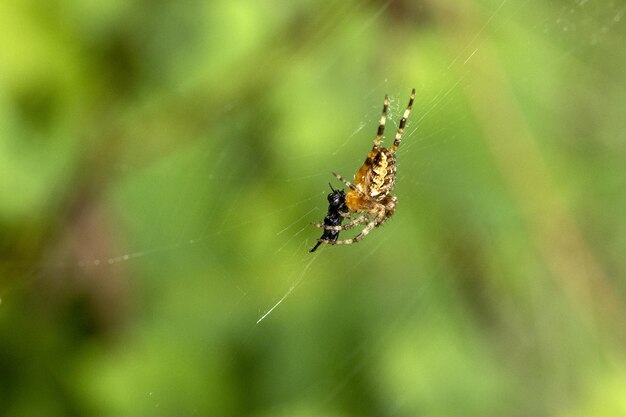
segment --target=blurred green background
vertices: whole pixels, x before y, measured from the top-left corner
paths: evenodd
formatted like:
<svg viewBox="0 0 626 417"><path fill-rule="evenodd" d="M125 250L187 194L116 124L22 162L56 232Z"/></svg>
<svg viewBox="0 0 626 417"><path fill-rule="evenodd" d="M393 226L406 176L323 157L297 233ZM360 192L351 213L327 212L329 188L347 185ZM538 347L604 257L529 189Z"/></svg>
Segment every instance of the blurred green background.
<svg viewBox="0 0 626 417"><path fill-rule="evenodd" d="M440 1L132 1L0 1L0 416L615 416L626 415L626 35L625 3L593 0L525 1L480 0ZM385 92L392 98L387 134L391 137L413 86L418 93L398 157L397 214L358 245L327 247L307 253L321 233L309 225L325 216L332 170L351 178L372 145Z"/></svg>

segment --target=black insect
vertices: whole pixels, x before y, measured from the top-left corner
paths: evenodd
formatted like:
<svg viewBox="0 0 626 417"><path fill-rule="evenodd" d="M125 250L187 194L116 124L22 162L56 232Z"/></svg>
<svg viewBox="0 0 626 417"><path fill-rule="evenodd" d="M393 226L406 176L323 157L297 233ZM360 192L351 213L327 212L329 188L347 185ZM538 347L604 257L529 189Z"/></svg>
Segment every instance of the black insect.
<svg viewBox="0 0 626 417"><path fill-rule="evenodd" d="M349 211L345 201L345 193L343 189L336 190L329 184L332 191L327 198L329 203L327 215L325 216L323 224L315 224L316 227L325 228L322 235L310 252L314 252L322 243L328 243L335 242L338 238L340 230L327 229L326 227L339 227L342 223Z"/></svg>

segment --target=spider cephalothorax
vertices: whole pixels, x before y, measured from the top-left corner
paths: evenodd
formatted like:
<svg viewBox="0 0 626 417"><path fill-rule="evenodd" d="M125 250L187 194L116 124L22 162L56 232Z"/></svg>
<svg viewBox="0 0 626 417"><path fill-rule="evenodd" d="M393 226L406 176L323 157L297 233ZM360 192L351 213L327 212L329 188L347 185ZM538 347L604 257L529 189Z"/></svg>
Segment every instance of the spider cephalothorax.
<svg viewBox="0 0 626 417"><path fill-rule="evenodd" d="M348 210L344 217L356 217L343 226L340 220L337 225L318 224L313 225L328 231L337 231L346 230L361 224L367 224L353 239L337 240L338 235L333 235L334 239L325 238L326 232L319 240L314 249L322 243L335 244L351 244L360 241L374 228L379 226L394 214L397 202L397 198L391 193L395 185L396 175L396 151L400 144L402 135L415 98L415 89L413 89L406 109L401 120L392 146L388 149L381 146L389 103L387 95L385 95L383 109L373 147L364 162L355 175L353 182L347 181L338 174L332 173L349 188L344 200Z"/></svg>

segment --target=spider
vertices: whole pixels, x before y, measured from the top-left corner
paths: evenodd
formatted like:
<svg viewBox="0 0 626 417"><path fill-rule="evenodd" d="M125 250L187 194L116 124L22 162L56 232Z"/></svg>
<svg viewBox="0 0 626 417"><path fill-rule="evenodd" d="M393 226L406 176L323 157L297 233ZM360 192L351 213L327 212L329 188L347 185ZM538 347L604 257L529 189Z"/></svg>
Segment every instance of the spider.
<svg viewBox="0 0 626 417"><path fill-rule="evenodd" d="M368 235L372 229L381 225L394 214L397 202L397 197L391 194L394 188L396 179L396 151L400 144L402 135L413 104L416 92L413 87L407 107L399 124L397 132L392 146L388 149L381 146L389 103L387 95L385 95L381 117L374 144L365 161L354 176L354 182L348 181L338 174L333 172L334 176L346 185L349 189L345 197L345 204L349 212L338 212L342 218L333 218L333 224L327 224L326 219L323 224L314 224L315 227L326 230L315 247L311 251L315 250L321 243L334 244L350 244L357 243ZM361 232L351 239L337 240L339 231L350 229L361 224L365 224ZM344 225L341 225L344 217L352 217L356 217ZM331 193L329 197L329 216L334 203L330 200ZM331 234L333 230L337 235Z"/></svg>
<svg viewBox="0 0 626 417"><path fill-rule="evenodd" d="M329 184L332 192L327 197L329 204L328 211L324 221L323 226L341 226L342 221L349 213L348 209L345 202L345 193L343 189L337 190L333 189L332 185ZM324 228L323 234L314 247L309 252L313 252L324 242L335 242L338 238L339 230L330 229Z"/></svg>

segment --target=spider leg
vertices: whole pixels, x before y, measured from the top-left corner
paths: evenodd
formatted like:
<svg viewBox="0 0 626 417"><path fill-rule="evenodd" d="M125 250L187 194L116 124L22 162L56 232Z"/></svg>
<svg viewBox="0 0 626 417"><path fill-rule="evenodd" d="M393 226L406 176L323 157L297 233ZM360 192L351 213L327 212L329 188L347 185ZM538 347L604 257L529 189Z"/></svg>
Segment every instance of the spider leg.
<svg viewBox="0 0 626 417"><path fill-rule="evenodd" d="M384 221L386 213L386 209L383 205L378 212L376 218L366 225L364 229L357 235L353 238L344 240L338 240L334 242L327 242L333 244L352 244L358 242L367 236L372 229L379 225Z"/></svg>
<svg viewBox="0 0 626 417"><path fill-rule="evenodd" d="M360 194L364 194L359 190L358 190L356 186L354 184L347 180L342 177L341 175L334 172L331 173L336 177L336 178L342 182L352 190L356 191Z"/></svg>
<svg viewBox="0 0 626 417"><path fill-rule="evenodd" d="M384 98L384 103L382 113L380 119L378 130L374 142L374 147L377 148L380 146L384 132L387 115L388 106L389 104L388 97L386 94Z"/></svg>
<svg viewBox="0 0 626 417"><path fill-rule="evenodd" d="M413 88L411 94L409 102L401 120L400 121L397 133L396 134L393 145L389 149L389 151L392 155L396 151L400 144L401 139L404 129L406 125L407 118L408 118L411 111L415 96L415 88Z"/></svg>
<svg viewBox="0 0 626 417"><path fill-rule="evenodd" d="M329 226L319 223L313 224L314 227L321 228L327 230L332 230L336 231L347 230L352 228L360 224L365 223L368 219L365 214L355 219L344 225L336 226Z"/></svg>

